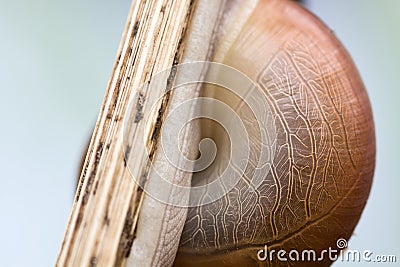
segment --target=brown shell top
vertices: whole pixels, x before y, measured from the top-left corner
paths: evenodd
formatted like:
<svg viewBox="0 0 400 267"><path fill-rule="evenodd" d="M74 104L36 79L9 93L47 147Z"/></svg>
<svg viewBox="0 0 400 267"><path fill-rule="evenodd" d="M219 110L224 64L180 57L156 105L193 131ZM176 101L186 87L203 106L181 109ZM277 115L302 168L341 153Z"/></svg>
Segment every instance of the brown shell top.
<svg viewBox="0 0 400 267"><path fill-rule="evenodd" d="M313 249L318 252L329 247L337 249L336 241L341 238L349 239L359 219L369 194L375 165L375 139L373 119L368 97L358 73L350 57L331 31L315 17L296 4L286 1L260 1L234 41L222 62L238 69L257 82L267 100L275 119L276 132L275 155L270 170L256 192L249 191L246 182L241 180L234 189L216 202L203 206L190 208L182 235L175 266L274 266L301 265L300 262L284 262L268 259L263 262L257 259L257 252L267 244L269 250ZM327 256L323 261L301 263L305 266L317 265L328 265L332 262ZM251 173L251 167L245 173Z"/></svg>

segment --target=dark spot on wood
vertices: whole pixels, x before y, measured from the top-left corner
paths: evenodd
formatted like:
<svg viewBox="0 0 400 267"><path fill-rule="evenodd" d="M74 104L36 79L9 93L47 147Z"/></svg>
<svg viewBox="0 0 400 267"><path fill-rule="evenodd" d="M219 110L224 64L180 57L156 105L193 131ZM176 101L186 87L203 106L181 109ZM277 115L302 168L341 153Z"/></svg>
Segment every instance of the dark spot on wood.
<svg viewBox="0 0 400 267"><path fill-rule="evenodd" d="M143 93L141 92L139 92L137 102L137 109L134 121L134 123L138 123L143 117L143 108L145 100L145 97Z"/></svg>
<svg viewBox="0 0 400 267"><path fill-rule="evenodd" d="M120 88L122 80L120 77L117 81L115 89L115 94L116 96L119 95ZM111 110L114 111L117 105L118 101L118 97L114 97L114 100L112 105Z"/></svg>
<svg viewBox="0 0 400 267"><path fill-rule="evenodd" d="M103 220L104 218L104 224L108 226L110 222L110 218L108 217L108 213L105 214Z"/></svg>
<svg viewBox="0 0 400 267"><path fill-rule="evenodd" d="M134 26L133 29L133 36L137 36L136 35L138 31L139 25L139 21L136 21Z"/></svg>
<svg viewBox="0 0 400 267"><path fill-rule="evenodd" d="M76 220L76 226L74 227L79 227L80 223L81 225L83 215L82 212L79 212Z"/></svg>
<svg viewBox="0 0 400 267"><path fill-rule="evenodd" d="M159 108L157 117L151 136L152 147L149 154L149 159L152 160L153 158L157 142L157 140L159 136L162 125L164 114L166 109L169 102L170 95L170 91L167 91L164 95L160 108Z"/></svg>
<svg viewBox="0 0 400 267"><path fill-rule="evenodd" d="M147 181L148 173L146 170L143 174L142 172L142 174L139 181L139 186L138 190L140 188L142 189Z"/></svg>
<svg viewBox="0 0 400 267"><path fill-rule="evenodd" d="M97 260L96 256L92 256L90 260L90 265L91 267L95 267L97 264Z"/></svg>
<svg viewBox="0 0 400 267"><path fill-rule="evenodd" d="M98 180L97 180L94 187L93 191L93 195L95 195L96 194L99 182Z"/></svg>
<svg viewBox="0 0 400 267"><path fill-rule="evenodd" d="M89 195L87 191L86 190L82 198L82 204L85 205L86 205L88 201Z"/></svg>
<svg viewBox="0 0 400 267"><path fill-rule="evenodd" d="M88 167L88 164L86 164L83 170L82 174L82 178L83 180L86 176Z"/></svg>
<svg viewBox="0 0 400 267"><path fill-rule="evenodd" d="M99 144L96 151L94 164L93 169L89 177L87 185L85 189L84 196L83 194L82 204L85 205L87 204L90 193L94 179L96 175L98 167L103 150L103 143L99 143Z"/></svg>
<svg viewBox="0 0 400 267"><path fill-rule="evenodd" d="M172 88L173 83L176 75L177 69L177 67L176 66L172 66L170 74L167 80L167 85L165 91L169 92ZM174 63L175 65L175 62Z"/></svg>
<svg viewBox="0 0 400 267"><path fill-rule="evenodd" d="M165 13L166 7L167 6L163 5L160 10L160 13Z"/></svg>
<svg viewBox="0 0 400 267"><path fill-rule="evenodd" d="M131 146L129 145L128 144L125 150L124 157L124 164L126 168L127 164L131 150Z"/></svg>
<svg viewBox="0 0 400 267"><path fill-rule="evenodd" d="M140 50L136 49L134 54L132 62L132 66L134 66L136 63L136 61L138 53L138 51Z"/></svg>

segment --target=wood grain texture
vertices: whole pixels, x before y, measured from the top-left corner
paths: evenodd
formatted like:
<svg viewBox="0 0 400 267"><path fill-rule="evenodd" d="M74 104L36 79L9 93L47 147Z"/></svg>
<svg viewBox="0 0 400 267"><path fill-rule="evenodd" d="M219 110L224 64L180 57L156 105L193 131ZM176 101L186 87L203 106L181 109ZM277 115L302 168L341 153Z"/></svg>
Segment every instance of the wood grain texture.
<svg viewBox="0 0 400 267"><path fill-rule="evenodd" d="M190 0L177 1L156 0L152 1L134 1L130 12L106 94L89 148L62 246L57 261L56 266L120 266L124 264L126 258L130 253L143 196L143 190L135 184L125 164L124 153L127 151L123 143L123 119L127 111L129 100L139 87L156 73L169 68L179 62L183 50L185 30L189 20L193 4ZM156 151L156 141L161 125L156 125L157 117L153 117L154 126L148 133L147 144L151 155L137 155L140 172L145 176L148 163ZM157 98L163 96L165 88L158 88L159 90L143 92L143 98ZM151 108L138 102L136 106L138 112L146 112ZM164 100L158 109L164 110L168 104L168 99ZM139 113L137 123L143 123ZM160 112L157 116L162 116L164 112Z"/></svg>

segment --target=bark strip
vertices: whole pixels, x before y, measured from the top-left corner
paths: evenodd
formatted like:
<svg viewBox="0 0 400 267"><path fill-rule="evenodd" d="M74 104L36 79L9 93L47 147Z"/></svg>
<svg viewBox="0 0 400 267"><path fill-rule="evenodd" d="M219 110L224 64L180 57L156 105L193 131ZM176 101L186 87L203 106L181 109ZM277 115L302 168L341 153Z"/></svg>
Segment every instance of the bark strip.
<svg viewBox="0 0 400 267"><path fill-rule="evenodd" d="M123 119L127 112L129 99L135 94L142 84L151 79L152 75L169 68L179 63L179 56L185 45L182 41L194 5L192 0L171 1L167 0L138 0L133 2L104 100L89 147L62 245L56 262L56 266L121 266L124 262L124 258L129 256L130 247L132 243L142 196L142 190L132 179L124 161L124 153L132 153L133 148L124 148L123 135ZM146 106L145 98L152 97L158 98L163 95L165 88L158 91L143 91L139 93L140 100L135 104L138 112L135 123L144 123L140 116L151 108ZM147 174L145 170L149 163L148 155L135 155L138 159L144 182ZM148 136L150 151L156 150L157 136ZM154 117L153 126L162 127L156 123L160 114ZM157 129L150 134L160 134ZM163 101L165 106L169 105Z"/></svg>

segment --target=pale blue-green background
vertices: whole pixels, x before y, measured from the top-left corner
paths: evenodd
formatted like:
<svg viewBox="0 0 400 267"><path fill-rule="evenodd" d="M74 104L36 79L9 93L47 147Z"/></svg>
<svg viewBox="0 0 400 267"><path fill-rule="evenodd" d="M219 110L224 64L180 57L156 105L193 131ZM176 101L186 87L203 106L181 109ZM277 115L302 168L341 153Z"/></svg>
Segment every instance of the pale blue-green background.
<svg viewBox="0 0 400 267"><path fill-rule="evenodd" d="M55 262L73 199L73 189L78 172L79 161L98 114L130 4L130 0L117 1L103 0L70 1L44 0L18 0L10 1L0 0L0 112L1 116L0 161L0 266L51 266ZM309 0L306 5L327 23L342 41L353 57L367 88L372 104L376 126L378 151L376 172L370 199L360 222L350 242L350 249L369 249L378 254L395 254L400 262L400 218L399 214L400 182L398 173L400 144L399 138L400 92L398 88L400 77L400 0ZM350 266L350 263L335 263L335 266ZM385 264L392 267L397 264Z"/></svg>

